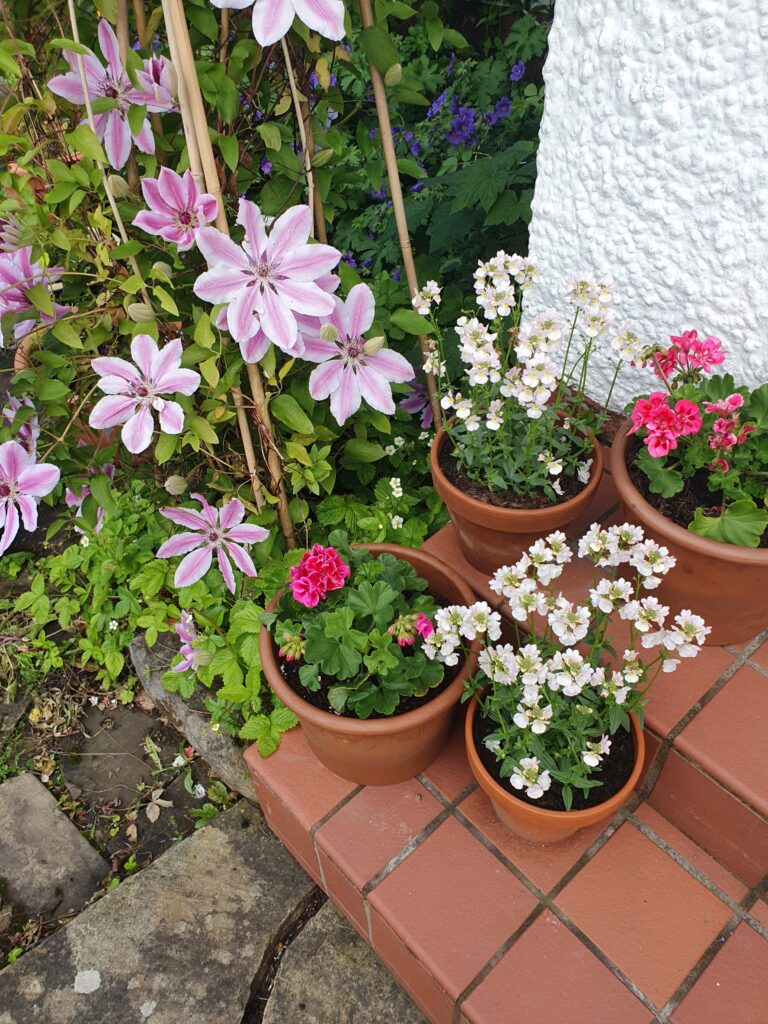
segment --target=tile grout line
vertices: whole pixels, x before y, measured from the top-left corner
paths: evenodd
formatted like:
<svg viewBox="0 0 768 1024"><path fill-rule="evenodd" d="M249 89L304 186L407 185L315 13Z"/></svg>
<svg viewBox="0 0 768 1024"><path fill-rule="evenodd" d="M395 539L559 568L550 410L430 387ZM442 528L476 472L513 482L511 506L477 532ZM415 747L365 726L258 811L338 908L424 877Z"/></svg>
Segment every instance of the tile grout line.
<svg viewBox="0 0 768 1024"><path fill-rule="evenodd" d="M344 797L329 811L314 824L309 830L309 836L313 841L313 846L315 833L342 809L348 803L364 789L364 786L359 785Z"/></svg>

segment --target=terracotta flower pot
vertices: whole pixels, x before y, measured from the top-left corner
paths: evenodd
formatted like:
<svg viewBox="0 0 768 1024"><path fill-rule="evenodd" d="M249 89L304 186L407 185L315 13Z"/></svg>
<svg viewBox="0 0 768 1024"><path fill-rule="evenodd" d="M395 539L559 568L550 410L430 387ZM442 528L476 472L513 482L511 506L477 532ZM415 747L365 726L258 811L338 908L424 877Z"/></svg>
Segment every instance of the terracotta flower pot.
<svg viewBox="0 0 768 1024"><path fill-rule="evenodd" d="M768 625L768 549L736 546L704 538L674 523L651 506L632 483L627 468L628 431L631 424L627 422L620 430L614 442L612 474L620 499L622 516L628 521L642 526L646 534L666 546L678 563L654 592L675 614L684 608L702 616L712 630L705 642L709 645L723 645L750 640Z"/></svg>
<svg viewBox="0 0 768 1024"><path fill-rule="evenodd" d="M362 785L389 785L408 780L430 765L445 745L466 679L476 671L477 653L471 650L466 662L450 685L436 697L417 709L392 717L366 720L335 715L315 707L300 696L286 683L281 671L274 642L268 629L261 627L259 645L263 670L270 685L282 702L296 714L312 751L325 766L343 778ZM370 544L367 549L374 555L389 553L411 564L433 591L453 603L471 605L475 599L473 591L449 566L423 551L389 544Z"/></svg>
<svg viewBox="0 0 768 1024"><path fill-rule="evenodd" d="M556 530L565 528L586 510L596 494L603 472L603 451L593 437L593 459L589 482L581 492L573 498L556 505L538 509L509 509L488 504L465 494L448 481L439 466L439 455L442 447L448 440L447 434L441 430L435 436L430 453L431 472L435 488L448 509L462 553L472 566L489 575L503 565L516 561L522 551L540 538Z"/></svg>
<svg viewBox="0 0 768 1024"><path fill-rule="evenodd" d="M632 731L635 747L635 759L631 775L622 789L604 802L587 809L567 812L546 810L517 797L511 787L505 789L487 772L476 750L473 734L473 725L478 703L473 699L469 704L465 728L465 742L470 767L479 785L489 798L500 821L514 834L528 841L543 844L552 844L565 840L580 830L611 818L628 802L642 772L645 753L644 734L635 715L630 714Z"/></svg>

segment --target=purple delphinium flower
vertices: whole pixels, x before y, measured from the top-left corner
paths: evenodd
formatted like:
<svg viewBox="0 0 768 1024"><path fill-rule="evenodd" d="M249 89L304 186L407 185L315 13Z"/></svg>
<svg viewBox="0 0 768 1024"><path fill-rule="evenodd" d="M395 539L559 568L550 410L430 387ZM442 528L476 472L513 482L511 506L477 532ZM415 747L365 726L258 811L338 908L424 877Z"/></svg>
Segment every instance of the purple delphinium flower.
<svg viewBox="0 0 768 1024"><path fill-rule="evenodd" d="M400 281L402 274L402 268L398 267L392 273L392 279L395 281Z"/></svg>
<svg viewBox="0 0 768 1024"><path fill-rule="evenodd" d="M106 64L106 68L91 50L82 57L88 94L91 100L105 98L114 100L117 104L115 108L95 115L94 119L97 137L103 143L109 163L116 169L122 168L129 157L132 139L143 153L155 153L155 143L149 119L145 118L138 132L134 133L129 124L128 115L131 106L147 106L148 110L155 112L168 109L166 105L160 104L153 93L134 88L121 61L117 37L106 19L101 19L98 28L99 42ZM64 56L71 68L67 74L56 76L47 84L51 91L76 104L85 104L85 96L76 53L64 50ZM149 62L159 59L154 57Z"/></svg>
<svg viewBox="0 0 768 1024"><path fill-rule="evenodd" d="M218 208L217 200L213 195L206 193L201 194L190 170L185 171L183 177L166 167L161 167L158 179L144 178L141 183L144 198L150 209L139 213L133 221L133 225L177 244L178 251L187 251L194 244L198 230L215 219Z"/></svg>
<svg viewBox="0 0 768 1024"><path fill-rule="evenodd" d="M447 93L443 92L435 99L428 109L426 115L427 119L433 119L444 105L447 99Z"/></svg>
<svg viewBox="0 0 768 1024"><path fill-rule="evenodd" d="M255 4L250 0L211 0L215 7L241 10L253 5L252 20L253 33L258 43L263 47L269 46L278 41L287 34L296 16L312 30L331 40L341 40L344 36L344 5L342 0L256 0Z"/></svg>
<svg viewBox="0 0 768 1024"><path fill-rule="evenodd" d="M353 253L351 251L343 254L341 258L341 262L343 262L353 268L357 268L357 261Z"/></svg>
<svg viewBox="0 0 768 1024"><path fill-rule="evenodd" d="M37 440L40 433L39 422L37 416L33 415L19 424L16 430L16 440L30 456L34 456L36 452ZM9 394L7 395L7 404L0 411L0 418L4 426L13 430L17 413L23 407L35 410L35 405L29 397L20 400Z"/></svg>
<svg viewBox="0 0 768 1024"><path fill-rule="evenodd" d="M235 580L230 558L240 571L251 577L257 574L251 557L242 545L257 543L269 538L268 531L260 526L244 524L245 508L239 500L234 498L217 509L210 505L202 494L194 493L190 496L201 504L201 512L185 508L162 508L159 513L172 522L188 528L190 532L177 534L162 544L157 553L157 558L167 558L185 555L175 572L174 583L176 587L191 586L205 575L210 567L214 551L226 586L231 593L235 593Z"/></svg>
<svg viewBox="0 0 768 1024"><path fill-rule="evenodd" d="M513 82L517 82L525 75L526 65L522 59L514 64L509 74L509 80Z"/></svg>
<svg viewBox="0 0 768 1024"><path fill-rule="evenodd" d="M184 424L184 411L177 402L165 399L160 396L176 394L191 395L198 389L201 377L197 372L181 368L182 346L180 339L169 341L161 350L149 335L138 334L131 342L131 353L134 363L116 357L98 357L92 361L92 367L101 378L98 385L105 394L95 405L89 417L89 425L95 429L106 429L122 424L121 438L129 452L136 454L144 451L151 443L154 426L153 411L158 413L161 430L169 434L181 434Z"/></svg>
<svg viewBox="0 0 768 1024"><path fill-rule="evenodd" d="M43 313L37 309L28 296L27 291L37 285L44 287L50 296L56 283L63 272L63 267L44 267L39 261L33 263L31 259L32 247L26 246L7 253L0 253L0 317L10 313L31 313L30 319L15 323L12 336L17 340L32 330L37 319L48 325L68 311L70 307L52 302L53 315ZM5 343L0 329L0 348Z"/></svg>
<svg viewBox="0 0 768 1024"><path fill-rule="evenodd" d="M308 244L312 221L311 210L305 205L292 207L275 220L268 236L262 214L254 203L241 198L237 222L246 230L243 244L239 245L214 228L203 228L198 232L197 245L207 260L210 269L199 277L193 287L197 296L213 304L228 303L227 320L230 333L240 343L247 341L261 329L270 341L287 354L300 355L301 340L295 315L326 316L333 310L333 299L319 284L338 263L341 255L337 249L323 244Z"/></svg>
<svg viewBox="0 0 768 1024"><path fill-rule="evenodd" d="M0 555L6 551L14 539L18 531L20 519L27 531L33 531L37 526L37 508L40 498L50 493L60 481L60 470L52 464L36 464L34 458L16 440L0 444L0 527L4 528L0 541Z"/></svg>
<svg viewBox="0 0 768 1024"><path fill-rule="evenodd" d="M419 181L410 187L410 192L417 193L423 190L425 186L424 182Z"/></svg>
<svg viewBox="0 0 768 1024"><path fill-rule="evenodd" d="M379 190L371 189L371 194L372 198L379 202L382 202L388 198L388 193L385 185Z"/></svg>
<svg viewBox="0 0 768 1024"><path fill-rule="evenodd" d="M321 364L313 370L309 380L310 395L316 400L331 399L331 413L340 425L358 410L363 399L376 410L391 415L396 411L391 392L391 384L409 381L414 377L413 368L404 357L390 349L382 348L368 354L363 336L373 323L375 304L372 290L366 284L358 284L351 289L345 303L335 298L335 309L328 323L335 329L336 341L328 341L318 332L317 336L306 335L303 359Z"/></svg>
<svg viewBox="0 0 768 1024"><path fill-rule="evenodd" d="M373 139L374 138L375 138L378 132L378 128L374 127L369 130L369 138Z"/></svg>
<svg viewBox="0 0 768 1024"><path fill-rule="evenodd" d="M495 104L493 110L487 112L485 116L486 120L489 125L494 126L501 120L509 116L511 111L511 100L507 97L502 97Z"/></svg>
<svg viewBox="0 0 768 1024"><path fill-rule="evenodd" d="M421 414L421 425L423 429L429 429L433 423L433 413L429 398L427 389L425 384L420 382L411 382L410 387L411 393L399 402L399 406L402 410L411 414Z"/></svg>
<svg viewBox="0 0 768 1024"><path fill-rule="evenodd" d="M450 130L446 133L446 138L450 145L454 147L471 144L475 140L476 123L475 119L476 113L474 108L460 107L453 118Z"/></svg>

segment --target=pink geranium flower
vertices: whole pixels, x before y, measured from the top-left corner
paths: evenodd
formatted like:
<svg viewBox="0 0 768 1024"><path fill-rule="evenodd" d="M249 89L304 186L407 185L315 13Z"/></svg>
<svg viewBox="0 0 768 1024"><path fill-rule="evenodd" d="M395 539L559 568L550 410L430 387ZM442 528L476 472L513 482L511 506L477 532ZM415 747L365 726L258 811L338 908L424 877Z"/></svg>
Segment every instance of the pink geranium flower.
<svg viewBox="0 0 768 1024"><path fill-rule="evenodd" d="M19 526L19 515L26 530L32 532L37 526L37 508L40 498L50 493L60 481L60 470L52 464L36 464L34 459L16 440L0 444L0 527L4 528L0 541L0 555L6 551L16 536Z"/></svg>
<svg viewBox="0 0 768 1024"><path fill-rule="evenodd" d="M325 278L340 259L339 251L327 245L308 244L312 218L308 206L294 206L275 221L268 236L263 217L257 205L241 198L237 222L245 229L244 243L240 246L214 228L203 228L198 232L197 244L211 268L199 277L194 286L194 293L211 304L228 303L227 322L232 335L241 345L263 332L264 337L290 355L301 355L302 344L297 322L297 314L315 317L328 315L333 309L333 299L317 283Z"/></svg>
<svg viewBox="0 0 768 1024"><path fill-rule="evenodd" d="M342 0L256 0L253 9L252 19L254 36L262 47L271 45L287 34L296 15L310 28L327 38L338 41L344 37L344 6ZM211 0L215 7L241 10L250 7L254 0Z"/></svg>
<svg viewBox="0 0 768 1024"><path fill-rule="evenodd" d="M335 549L317 544L310 550L305 552L300 563L290 568L290 589L295 600L307 607L315 607L321 600L325 600L328 592L342 588L351 571Z"/></svg>
<svg viewBox="0 0 768 1024"><path fill-rule="evenodd" d="M239 570L251 577L256 576L256 569L247 551L241 546L260 542L268 538L268 531L257 525L241 524L246 512L241 502L233 498L219 509L212 507L200 493L194 493L190 496L201 503L201 512L184 508L161 508L160 514L177 524L188 527L191 532L177 534L161 545L156 557L163 558L185 555L175 572L174 583L177 587L190 586L203 577L210 567L215 551L219 568L229 591L235 593L235 580L230 558Z"/></svg>
<svg viewBox="0 0 768 1024"><path fill-rule="evenodd" d="M116 169L122 168L129 157L132 139L143 153L155 153L155 143L149 119L145 118L138 133L133 132L127 119L130 106L146 106L149 111L157 112L172 109L172 101L158 90L146 91L134 88L121 61L117 37L107 21L101 18L98 27L99 44L107 67L91 51L82 57L88 95L91 101L106 98L114 100L118 106L105 112L95 114L94 120L97 137L103 143L109 163ZM48 84L51 91L75 104L85 104L85 96L76 53L64 50L64 55L71 69L67 74L54 77ZM145 66L145 74L152 78L154 70Z"/></svg>
<svg viewBox="0 0 768 1024"><path fill-rule="evenodd" d="M413 368L404 357L385 347L371 354L366 351L366 342L363 336L372 326L375 308L374 298L370 288L363 283L352 287L346 302L335 299L335 309L329 323L336 329L337 341L326 341L322 336L305 336L304 359L322 364L312 371L309 382L310 395L317 400L331 399L331 412L340 425L359 409L363 397L374 409L391 415L396 411L391 392L391 383L410 381L414 376Z"/></svg>
<svg viewBox="0 0 768 1024"><path fill-rule="evenodd" d="M99 387L107 394L94 405L88 424L95 429L106 429L122 424L121 436L126 448L133 454L141 453L150 445L154 428L153 410L158 413L161 430L169 434L180 434L184 425L184 413L181 405L160 396L178 393L191 396L200 385L200 375L194 371L181 368L182 346L179 339L169 341L161 350L149 335L136 335L131 344L131 352L135 365L121 358L99 357L92 361L92 367L100 375Z"/></svg>
<svg viewBox="0 0 768 1024"><path fill-rule="evenodd" d="M53 315L46 314L39 311L26 294L27 290L38 285L42 285L50 296L63 271L62 267L44 267L40 261L31 262L32 246L27 246L14 251L0 254L0 316L30 312L33 318L16 323L13 331L14 339L18 340L33 329L36 319L48 324L69 311L69 307L52 301ZM0 348L5 343L0 328Z"/></svg>
<svg viewBox="0 0 768 1024"><path fill-rule="evenodd" d="M209 193L201 193L189 169L182 176L163 166L157 179L144 178L141 183L143 195L150 209L139 213L133 221L134 225L150 233L176 243L179 251L189 250L194 243L198 230L215 219L218 207L217 199Z"/></svg>
<svg viewBox="0 0 768 1024"><path fill-rule="evenodd" d="M676 402L674 410L678 428L681 435L697 434L701 428L702 424L702 419L700 411L696 403L687 399L682 399Z"/></svg>

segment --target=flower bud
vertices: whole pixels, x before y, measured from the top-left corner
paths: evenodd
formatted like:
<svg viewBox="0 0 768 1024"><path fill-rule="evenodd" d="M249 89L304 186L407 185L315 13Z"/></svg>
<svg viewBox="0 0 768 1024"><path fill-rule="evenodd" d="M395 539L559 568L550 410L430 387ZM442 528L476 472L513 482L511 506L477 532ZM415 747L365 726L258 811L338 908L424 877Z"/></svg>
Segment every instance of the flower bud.
<svg viewBox="0 0 768 1024"><path fill-rule="evenodd" d="M151 307L145 303L130 303L127 308L127 313L130 319L137 323L150 323L155 321L155 314Z"/></svg>
<svg viewBox="0 0 768 1024"><path fill-rule="evenodd" d="M386 340L384 336L379 336L366 341L364 345L364 350L365 354L371 356L376 354L384 347Z"/></svg>
<svg viewBox="0 0 768 1024"><path fill-rule="evenodd" d="M165 481L164 486L167 492L174 496L179 496L187 491L188 485L187 481L184 477L177 475L172 475Z"/></svg>
<svg viewBox="0 0 768 1024"><path fill-rule="evenodd" d="M108 176L108 183L113 195L115 199L125 199L131 197L133 193L125 180L119 175L113 174Z"/></svg>
<svg viewBox="0 0 768 1024"><path fill-rule="evenodd" d="M337 328L331 323L325 323L320 330L320 337L327 342L337 342L339 339L339 334Z"/></svg>
<svg viewBox="0 0 768 1024"><path fill-rule="evenodd" d="M168 278L171 278L173 274L173 269L167 262L157 261L152 266L152 270L160 273L164 275Z"/></svg>
<svg viewBox="0 0 768 1024"><path fill-rule="evenodd" d="M391 66L384 75L384 84L389 87L398 85L401 82L403 73L401 63L396 63Z"/></svg>

